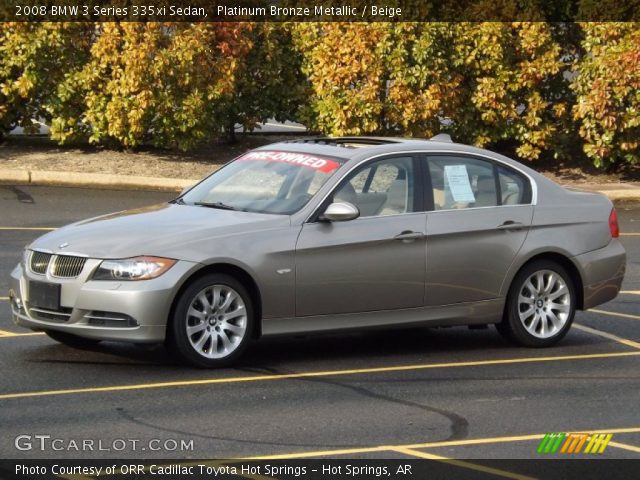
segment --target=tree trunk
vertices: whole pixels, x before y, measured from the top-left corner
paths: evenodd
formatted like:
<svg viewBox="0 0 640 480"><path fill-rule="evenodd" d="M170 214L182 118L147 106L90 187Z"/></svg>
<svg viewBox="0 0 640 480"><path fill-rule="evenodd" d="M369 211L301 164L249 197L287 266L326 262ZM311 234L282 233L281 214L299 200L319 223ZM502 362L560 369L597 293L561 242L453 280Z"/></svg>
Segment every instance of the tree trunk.
<svg viewBox="0 0 640 480"><path fill-rule="evenodd" d="M236 123L233 118L230 118L228 123L226 127L227 139L227 140L229 144L233 144L237 142L237 139L235 129L235 123Z"/></svg>

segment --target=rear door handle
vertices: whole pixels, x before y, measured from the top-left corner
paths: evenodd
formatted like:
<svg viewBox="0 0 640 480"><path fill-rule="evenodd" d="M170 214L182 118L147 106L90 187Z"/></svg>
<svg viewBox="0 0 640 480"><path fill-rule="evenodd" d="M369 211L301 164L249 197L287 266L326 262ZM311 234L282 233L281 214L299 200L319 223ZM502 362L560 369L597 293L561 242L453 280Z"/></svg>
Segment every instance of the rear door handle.
<svg viewBox="0 0 640 480"><path fill-rule="evenodd" d="M524 224L520 222L510 221L511 220L507 221L497 227L498 230L520 230L526 227L525 226Z"/></svg>
<svg viewBox="0 0 640 480"><path fill-rule="evenodd" d="M405 242L403 243L408 243L413 241L417 239L420 239L424 237L424 234L420 232L408 231L404 231L394 237L395 240L399 240Z"/></svg>

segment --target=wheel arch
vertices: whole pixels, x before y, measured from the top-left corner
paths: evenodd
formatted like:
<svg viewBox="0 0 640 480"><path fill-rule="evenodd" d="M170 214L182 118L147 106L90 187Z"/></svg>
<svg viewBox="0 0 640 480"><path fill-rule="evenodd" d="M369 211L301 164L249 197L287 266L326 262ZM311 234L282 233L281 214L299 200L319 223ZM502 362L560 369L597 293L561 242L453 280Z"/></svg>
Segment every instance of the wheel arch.
<svg viewBox="0 0 640 480"><path fill-rule="evenodd" d="M262 299L260 290L254 278L244 269L236 265L228 263L217 263L206 265L192 273L189 277L185 279L173 298L167 320L167 329L169 328L178 300L186 288L195 280L205 275L215 273L227 274L235 278L243 284L250 295L254 312L256 323L253 330L253 338L260 338L262 331Z"/></svg>
<svg viewBox="0 0 640 480"><path fill-rule="evenodd" d="M563 267L569 275L573 283L577 298L576 307L577 310L582 310L584 307L584 286L581 272L574 262L567 256L561 253L552 251L538 253L529 258L523 263L519 267L514 273L509 283L507 291L507 295L515 278L522 269L533 262L543 260L551 261Z"/></svg>

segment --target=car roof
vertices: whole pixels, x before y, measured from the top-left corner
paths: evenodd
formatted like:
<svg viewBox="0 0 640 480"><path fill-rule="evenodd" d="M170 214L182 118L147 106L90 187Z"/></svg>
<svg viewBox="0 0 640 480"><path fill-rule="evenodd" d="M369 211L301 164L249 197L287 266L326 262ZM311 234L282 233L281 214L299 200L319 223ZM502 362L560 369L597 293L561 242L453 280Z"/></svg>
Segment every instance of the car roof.
<svg viewBox="0 0 640 480"><path fill-rule="evenodd" d="M346 159L357 158L361 157L364 151L366 157L389 151L401 151L427 148L431 141L422 139L391 137L363 136L345 136L343 137L313 137L290 140L264 146L258 150L283 150L331 156Z"/></svg>
<svg viewBox="0 0 640 480"><path fill-rule="evenodd" d="M495 152L468 145L453 142L449 134L440 134L428 139L369 136L319 137L304 138L285 141L260 147L256 150L277 150L321 155L348 160L360 160L380 155L405 152L422 151L475 154L495 159L524 171L537 179L541 176L534 170L519 162Z"/></svg>

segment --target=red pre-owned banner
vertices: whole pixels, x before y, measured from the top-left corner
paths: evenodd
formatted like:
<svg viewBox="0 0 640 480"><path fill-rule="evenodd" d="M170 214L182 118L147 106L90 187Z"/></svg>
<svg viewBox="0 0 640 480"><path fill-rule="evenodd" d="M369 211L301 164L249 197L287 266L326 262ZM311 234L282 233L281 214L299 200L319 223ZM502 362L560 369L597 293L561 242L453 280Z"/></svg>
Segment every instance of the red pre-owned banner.
<svg viewBox="0 0 640 480"><path fill-rule="evenodd" d="M262 160L287 163L299 165L321 171L325 173L331 173L339 167L340 163L332 160L307 154L290 152L274 151L253 151L239 158L239 160Z"/></svg>

